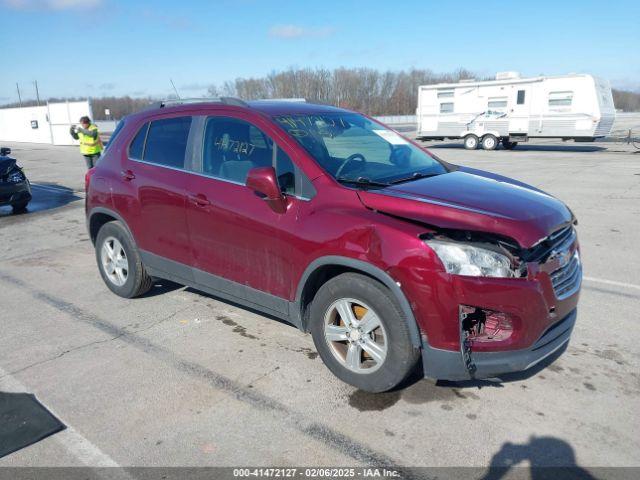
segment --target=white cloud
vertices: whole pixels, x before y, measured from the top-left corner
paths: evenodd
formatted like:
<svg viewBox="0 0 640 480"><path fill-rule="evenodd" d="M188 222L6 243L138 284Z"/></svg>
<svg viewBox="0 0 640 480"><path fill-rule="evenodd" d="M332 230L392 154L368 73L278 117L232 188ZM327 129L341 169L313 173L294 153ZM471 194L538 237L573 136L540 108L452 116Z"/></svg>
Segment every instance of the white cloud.
<svg viewBox="0 0 640 480"><path fill-rule="evenodd" d="M326 37L334 33L335 29L332 27L306 27L290 24L286 24L284 25L274 25L269 30L269 36L277 38L290 39L305 37Z"/></svg>
<svg viewBox="0 0 640 480"><path fill-rule="evenodd" d="M103 4L103 0L2 0L3 5L9 8L19 10L83 10L92 9L100 6Z"/></svg>

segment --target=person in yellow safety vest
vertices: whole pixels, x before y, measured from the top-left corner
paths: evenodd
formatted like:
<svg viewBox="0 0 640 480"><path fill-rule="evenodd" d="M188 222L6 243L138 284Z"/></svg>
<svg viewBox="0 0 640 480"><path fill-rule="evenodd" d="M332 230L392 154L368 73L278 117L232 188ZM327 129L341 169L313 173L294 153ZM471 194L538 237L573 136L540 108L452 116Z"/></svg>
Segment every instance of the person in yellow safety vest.
<svg viewBox="0 0 640 480"><path fill-rule="evenodd" d="M91 120L86 115L80 118L81 127L71 126L70 131L71 136L80 142L80 152L85 158L87 169L93 168L96 164L100 156L103 149L103 145L99 135L98 129L96 125L91 123Z"/></svg>

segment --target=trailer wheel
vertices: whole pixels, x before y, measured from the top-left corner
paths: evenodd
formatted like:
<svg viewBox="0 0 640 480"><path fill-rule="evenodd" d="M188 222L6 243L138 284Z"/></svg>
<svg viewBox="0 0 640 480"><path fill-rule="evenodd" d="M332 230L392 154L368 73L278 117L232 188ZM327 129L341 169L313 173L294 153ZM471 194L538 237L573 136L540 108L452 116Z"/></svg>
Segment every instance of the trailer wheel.
<svg viewBox="0 0 640 480"><path fill-rule="evenodd" d="M513 149L517 146L518 142L513 142L506 140L503 139L502 142L503 147L508 150L512 150Z"/></svg>
<svg viewBox="0 0 640 480"><path fill-rule="evenodd" d="M464 148L468 150L474 150L478 148L479 140L477 136L472 134L470 134L464 137Z"/></svg>
<svg viewBox="0 0 640 480"><path fill-rule="evenodd" d="M498 140L494 135L488 134L482 138L482 146L484 150L495 150L498 144Z"/></svg>

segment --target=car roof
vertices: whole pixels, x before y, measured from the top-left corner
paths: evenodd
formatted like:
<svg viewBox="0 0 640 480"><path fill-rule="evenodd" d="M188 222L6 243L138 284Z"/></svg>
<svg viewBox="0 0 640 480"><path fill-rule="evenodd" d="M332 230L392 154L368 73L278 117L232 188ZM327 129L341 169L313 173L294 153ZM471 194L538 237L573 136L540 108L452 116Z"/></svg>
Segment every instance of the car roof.
<svg viewBox="0 0 640 480"><path fill-rule="evenodd" d="M250 109L257 110L268 115L287 115L285 114L299 115L335 113L345 113L349 111L333 106L309 103L302 101L260 100L247 102Z"/></svg>
<svg viewBox="0 0 640 480"><path fill-rule="evenodd" d="M284 115L304 115L338 113L352 113L348 110L328 105L308 103L304 101L280 100L259 100L244 102L240 100L233 99L233 101L220 101L216 100L208 101L186 101L182 103L179 101L165 104L164 102L151 106L143 111L132 114L128 118L146 118L147 116L159 113L168 113L188 111L192 114L194 110L211 111L222 110L253 111L261 113L267 116Z"/></svg>

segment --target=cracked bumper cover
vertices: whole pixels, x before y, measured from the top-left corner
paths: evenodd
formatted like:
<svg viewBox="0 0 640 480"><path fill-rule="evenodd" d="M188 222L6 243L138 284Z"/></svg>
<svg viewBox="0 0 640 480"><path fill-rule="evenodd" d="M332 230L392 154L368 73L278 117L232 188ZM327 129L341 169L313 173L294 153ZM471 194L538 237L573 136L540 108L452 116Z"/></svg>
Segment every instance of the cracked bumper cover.
<svg viewBox="0 0 640 480"><path fill-rule="evenodd" d="M577 316L577 310L574 310L565 317L548 328L538 340L529 349L493 352L472 352L472 359L477 368L473 378L483 378L498 377L503 374L524 371L532 367L568 344ZM446 380L458 381L472 379L465 366L461 351L454 351L432 348L425 337L423 337L422 359L425 377Z"/></svg>

